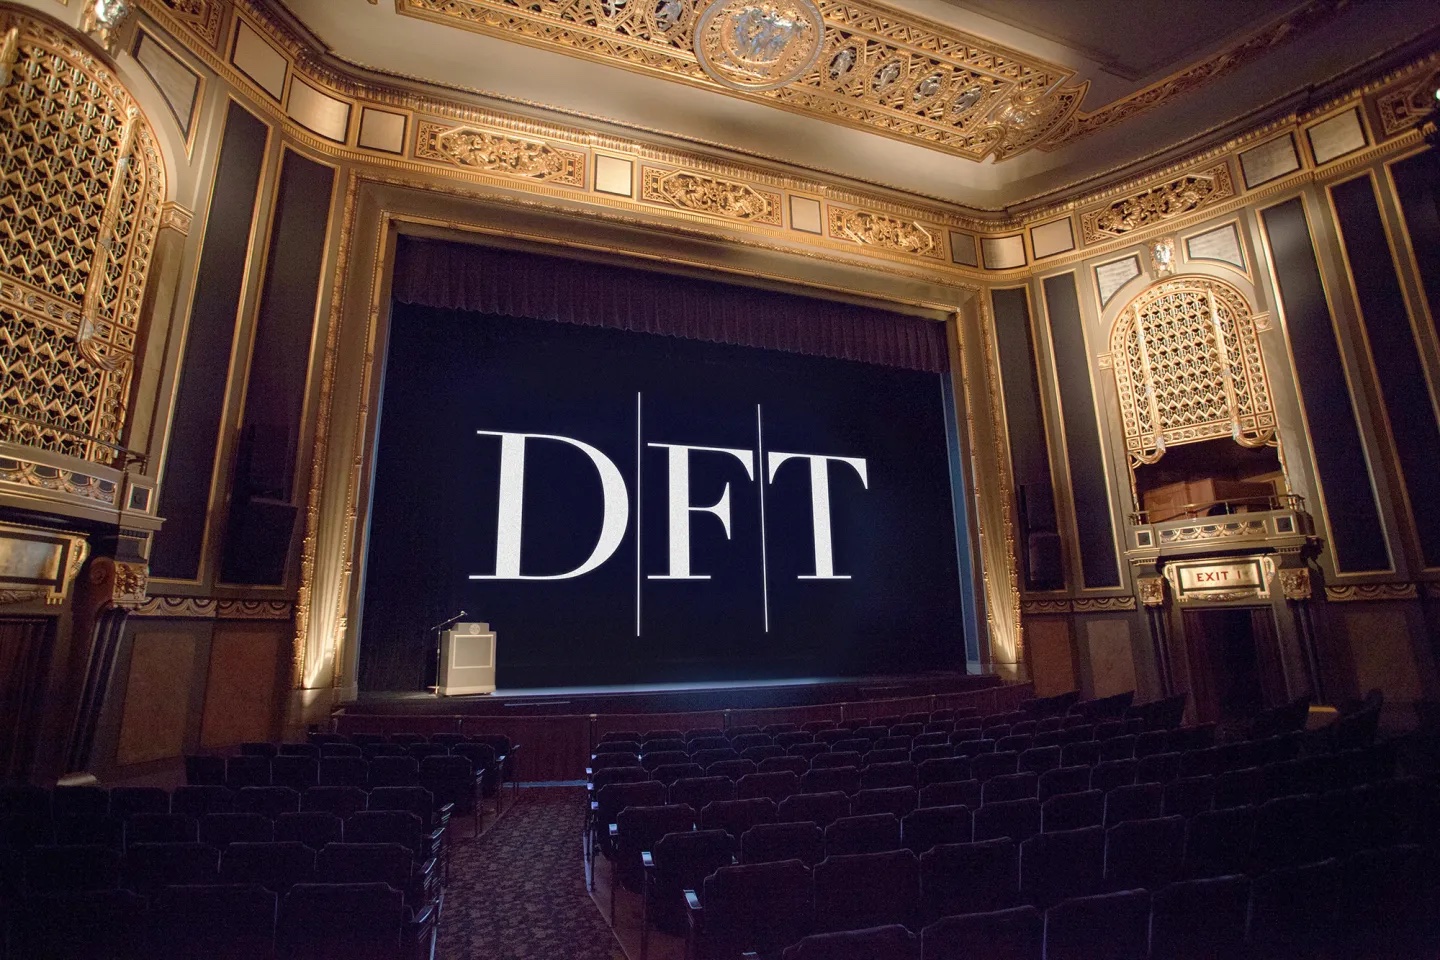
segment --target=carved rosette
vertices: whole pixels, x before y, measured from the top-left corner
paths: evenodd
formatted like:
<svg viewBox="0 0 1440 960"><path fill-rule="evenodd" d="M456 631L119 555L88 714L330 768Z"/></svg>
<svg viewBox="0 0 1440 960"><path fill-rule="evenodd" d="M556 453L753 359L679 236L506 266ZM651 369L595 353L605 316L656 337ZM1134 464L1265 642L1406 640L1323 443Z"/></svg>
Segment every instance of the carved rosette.
<svg viewBox="0 0 1440 960"><path fill-rule="evenodd" d="M586 154L582 151L564 150L544 141L497 133L469 126L449 126L422 120L417 126L415 154L417 158L441 162L464 168L526 179L579 187L584 187Z"/></svg>
<svg viewBox="0 0 1440 960"><path fill-rule="evenodd" d="M832 238L914 256L942 258L943 252L938 229L929 227L917 221L901 219L870 211L832 207L829 211L829 231Z"/></svg>
<svg viewBox="0 0 1440 960"><path fill-rule="evenodd" d="M678 170L668 170L646 166L643 170L641 199L645 201L741 221L777 226L782 225L782 198L780 194L761 191L743 182Z"/></svg>
<svg viewBox="0 0 1440 960"><path fill-rule="evenodd" d="M1147 607L1159 607L1164 605L1165 599L1164 585L1166 580L1162 577L1137 578L1137 589L1141 603Z"/></svg>
<svg viewBox="0 0 1440 960"><path fill-rule="evenodd" d="M1310 599L1312 595L1312 583L1309 569L1305 567L1283 569L1279 570L1279 581L1282 594L1287 601L1304 601Z"/></svg>
<svg viewBox="0 0 1440 960"><path fill-rule="evenodd" d="M1222 161L1208 169L1186 174L1083 214L1081 218L1082 241L1087 244L1117 237L1208 207L1234 196L1236 192L1228 164Z"/></svg>

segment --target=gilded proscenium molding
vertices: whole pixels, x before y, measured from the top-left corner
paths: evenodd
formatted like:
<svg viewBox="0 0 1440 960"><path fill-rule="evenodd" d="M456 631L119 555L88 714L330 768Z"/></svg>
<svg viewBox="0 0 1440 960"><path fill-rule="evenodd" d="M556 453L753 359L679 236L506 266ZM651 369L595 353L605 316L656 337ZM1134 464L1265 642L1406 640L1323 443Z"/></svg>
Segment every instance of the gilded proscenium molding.
<svg viewBox="0 0 1440 960"><path fill-rule="evenodd" d="M419 159L430 159L483 171L584 188L586 156L584 151L562 149L544 141L493 132L470 126L447 126L423 120L416 125L415 156Z"/></svg>
<svg viewBox="0 0 1440 960"><path fill-rule="evenodd" d="M743 182L684 170L669 170L651 166L643 166L641 182L641 199L649 202L741 221L781 226L783 221L781 194L762 190Z"/></svg>
<svg viewBox="0 0 1440 960"><path fill-rule="evenodd" d="M1110 349L1126 450L1132 466L1157 462L1169 446L1227 437L1246 447L1262 447L1274 438L1277 421L1251 308L1243 294L1228 283L1203 276L1186 276L1157 283L1136 296L1118 315L1111 332Z"/></svg>
<svg viewBox="0 0 1440 960"><path fill-rule="evenodd" d="M829 235L833 238L847 241L864 246L876 246L899 253L940 259L945 255L941 230L917 221L906 220L865 210L855 210L832 206L829 210Z"/></svg>
<svg viewBox="0 0 1440 960"><path fill-rule="evenodd" d="M1223 161L1208 168L1188 173L1117 200L1081 215L1082 243L1091 244L1112 238L1125 236L1136 230L1152 226L1216 204L1236 194L1228 162Z"/></svg>
<svg viewBox="0 0 1440 960"><path fill-rule="evenodd" d="M141 326L141 305L165 190L165 169L149 125L117 77L67 32L13 8L0 16L0 28L19 27L11 81L0 89L0 129L11 132L0 143L0 365L3 376L0 439L93 462L108 463L124 425L135 350Z"/></svg>
<svg viewBox="0 0 1440 960"><path fill-rule="evenodd" d="M211 597L170 596L151 596L134 608L133 615L150 618L224 620L289 620L294 614L294 606L288 601L274 600L223 599Z"/></svg>
<svg viewBox="0 0 1440 960"><path fill-rule="evenodd" d="M1087 84L1065 85L1074 72L955 29L860 0L818 0L824 26L818 58L797 79L778 88L741 90L712 78L696 54L694 28L707 5L690 0L642 4L603 0L395 0L398 13L684 83L775 106L975 160L1008 158L1029 149L1066 123L1083 99Z"/></svg>
<svg viewBox="0 0 1440 960"><path fill-rule="evenodd" d="M1326 600L1332 602L1391 601L1417 600L1419 596L1417 585L1412 582L1400 582L1396 583L1379 583L1335 585L1326 584L1324 591Z"/></svg>
<svg viewBox="0 0 1440 960"><path fill-rule="evenodd" d="M1236 44L1130 95L1089 112L1076 111L1040 144L1041 149L1050 150L1071 144L1191 93L1305 34L1326 22L1349 4L1351 0L1311 0L1303 6L1287 14Z"/></svg>

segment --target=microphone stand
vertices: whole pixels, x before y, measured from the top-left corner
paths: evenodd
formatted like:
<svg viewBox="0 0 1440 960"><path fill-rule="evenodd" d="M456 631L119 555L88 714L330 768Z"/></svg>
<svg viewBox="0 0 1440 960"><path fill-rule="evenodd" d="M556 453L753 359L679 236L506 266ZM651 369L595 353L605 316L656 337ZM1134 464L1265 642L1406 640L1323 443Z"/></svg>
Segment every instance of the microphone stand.
<svg viewBox="0 0 1440 960"><path fill-rule="evenodd" d="M444 620L429 629L429 633L434 635L435 654L436 664L435 684L433 688L434 695L437 699L440 695L439 690L441 677L442 647L440 633L447 627L455 623L468 614L462 609L459 613Z"/></svg>

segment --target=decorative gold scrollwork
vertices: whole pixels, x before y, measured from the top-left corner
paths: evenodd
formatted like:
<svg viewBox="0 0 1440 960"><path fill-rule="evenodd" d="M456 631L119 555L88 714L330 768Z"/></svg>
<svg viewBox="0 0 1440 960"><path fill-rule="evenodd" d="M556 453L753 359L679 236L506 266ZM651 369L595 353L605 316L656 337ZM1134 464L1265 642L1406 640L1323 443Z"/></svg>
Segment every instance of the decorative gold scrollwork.
<svg viewBox="0 0 1440 960"><path fill-rule="evenodd" d="M869 211L847 209L831 206L829 213L831 237L864 245L872 245L906 254L940 258L943 253L938 233L916 221L905 220Z"/></svg>
<svg viewBox="0 0 1440 960"><path fill-rule="evenodd" d="M778 226L782 224L781 194L760 191L746 183L684 171L663 169L647 166L643 168L641 199L646 201L737 220Z"/></svg>
<svg viewBox="0 0 1440 960"><path fill-rule="evenodd" d="M1082 237L1085 244L1123 236L1137 229L1151 226L1212 205L1235 195L1235 189L1227 161L1222 161L1208 169L1186 174L1083 214L1081 218Z"/></svg>
<svg viewBox="0 0 1440 960"><path fill-rule="evenodd" d="M417 129L416 156L493 173L584 187L585 153L578 151L563 150L543 141L499 134L468 126L447 126L423 120Z"/></svg>

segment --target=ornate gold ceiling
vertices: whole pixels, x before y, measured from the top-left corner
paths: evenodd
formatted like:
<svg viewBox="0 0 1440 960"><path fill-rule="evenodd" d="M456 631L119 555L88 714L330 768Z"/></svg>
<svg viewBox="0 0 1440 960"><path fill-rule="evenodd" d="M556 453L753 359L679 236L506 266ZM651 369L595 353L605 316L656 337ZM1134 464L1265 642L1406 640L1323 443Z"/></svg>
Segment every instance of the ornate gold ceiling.
<svg viewBox="0 0 1440 960"><path fill-rule="evenodd" d="M440 0L394 0L399 14L525 43L782 107L976 160L1009 158L1034 146L1068 123L1084 95L1087 83L1070 83L1074 72L961 31L854 0L742 0ZM765 65L800 63L793 81L767 89ZM824 30L805 29L805 9L819 8ZM727 56L740 67L724 74L705 67ZM701 30L696 43L696 26L702 16L710 23L727 23L727 31ZM819 46L812 56L797 56L806 42ZM752 77L739 76L747 66L754 68Z"/></svg>

